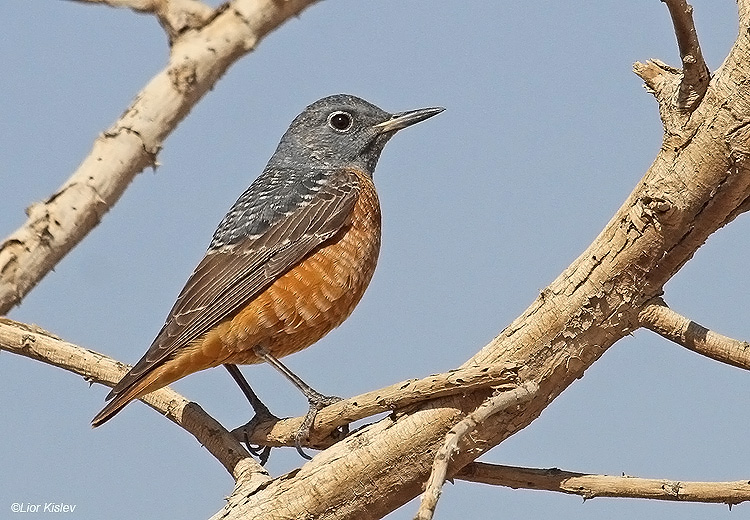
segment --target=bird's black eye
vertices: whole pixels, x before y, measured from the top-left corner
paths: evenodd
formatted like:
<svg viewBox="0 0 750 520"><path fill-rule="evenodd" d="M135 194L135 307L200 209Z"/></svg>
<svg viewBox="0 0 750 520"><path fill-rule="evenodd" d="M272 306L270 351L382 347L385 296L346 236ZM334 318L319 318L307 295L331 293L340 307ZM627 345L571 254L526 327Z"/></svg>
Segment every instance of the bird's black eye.
<svg viewBox="0 0 750 520"><path fill-rule="evenodd" d="M329 126L338 131L343 132L348 130L352 127L353 121L352 115L350 113L343 111L337 111L330 114L328 118L328 122Z"/></svg>

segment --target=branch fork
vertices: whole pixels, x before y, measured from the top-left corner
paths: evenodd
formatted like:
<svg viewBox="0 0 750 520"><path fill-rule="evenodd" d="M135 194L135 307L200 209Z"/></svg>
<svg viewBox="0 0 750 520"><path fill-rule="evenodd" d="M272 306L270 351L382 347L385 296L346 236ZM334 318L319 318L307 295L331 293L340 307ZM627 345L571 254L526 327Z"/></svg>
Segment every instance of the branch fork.
<svg viewBox="0 0 750 520"><path fill-rule="evenodd" d="M682 69L674 68L657 59L648 60L645 64L636 61L633 67L635 73L644 80L647 90L655 96L659 104L660 113L666 132L671 135L681 135L691 116L705 96L711 77L701 51L693 19L693 8L684 0L662 0L667 6L672 19L682 63Z"/></svg>

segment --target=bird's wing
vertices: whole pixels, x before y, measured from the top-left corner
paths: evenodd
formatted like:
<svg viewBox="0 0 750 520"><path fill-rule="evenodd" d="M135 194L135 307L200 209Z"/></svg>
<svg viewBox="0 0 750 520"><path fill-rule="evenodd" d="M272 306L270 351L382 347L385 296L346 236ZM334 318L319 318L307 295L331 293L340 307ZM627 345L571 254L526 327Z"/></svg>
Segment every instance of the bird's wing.
<svg viewBox="0 0 750 520"><path fill-rule="evenodd" d="M346 225L359 193L359 181L355 172L342 170L328 177L327 181L298 204L296 208L276 219L261 233L216 249L210 249L186 283L160 332L145 355L113 389L106 399L110 399L128 389L180 348L188 344L243 307L277 279Z"/></svg>

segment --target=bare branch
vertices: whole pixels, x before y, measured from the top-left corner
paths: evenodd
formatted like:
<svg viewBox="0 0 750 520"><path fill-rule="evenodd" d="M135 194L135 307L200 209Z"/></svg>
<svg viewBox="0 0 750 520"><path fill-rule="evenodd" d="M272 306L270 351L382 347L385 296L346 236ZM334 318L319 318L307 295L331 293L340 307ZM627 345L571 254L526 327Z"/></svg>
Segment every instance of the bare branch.
<svg viewBox="0 0 750 520"><path fill-rule="evenodd" d="M516 388L519 365L500 364L487 367L471 367L434 375L421 379L412 379L341 401L321 410L317 416L311 447L328 447L339 439L331 434L339 427L360 419L427 400L490 387L500 390ZM240 443L246 441L271 446L293 446L295 437L304 417L282 419L275 423L261 423L245 435L244 426L229 433L195 403L189 401L169 388L165 388L144 396L141 400L194 435L237 479L244 469L243 459L251 457ZM88 381L110 386L116 384L131 367L98 353L64 341L48 331L0 317L0 349L56 366L82 376Z"/></svg>
<svg viewBox="0 0 750 520"><path fill-rule="evenodd" d="M198 29L202 27L215 15L216 11L211 7L197 0L73 0L82 3L100 4L120 8L129 8L140 13L147 13L155 15L168 35L170 43L176 39L179 35L190 29Z"/></svg>
<svg viewBox="0 0 750 520"><path fill-rule="evenodd" d="M700 47L692 15L694 9L684 0L661 0L667 5L672 19L682 63L682 70L671 67L659 60L649 60L644 64L637 61L633 67L634 72L644 80L647 88L657 99L662 120L666 129L669 134L679 134L687 122L690 114L694 111L704 97L710 81L710 72L704 60Z"/></svg>
<svg viewBox="0 0 750 520"><path fill-rule="evenodd" d="M669 308L662 298L655 298L643 308L639 315L640 325L688 349L718 361L737 367L750 370L750 344L716 333L681 315Z"/></svg>
<svg viewBox="0 0 750 520"><path fill-rule="evenodd" d="M140 13L157 13L160 4L164 3L163 0L73 0L82 3L101 4L117 8L129 8Z"/></svg>
<svg viewBox="0 0 750 520"><path fill-rule="evenodd" d="M67 342L40 328L23 324L4 318L0 318L0 349L18 354L59 367L84 377L87 381L99 383L110 387L120 380L130 367L98 353ZM257 463L237 440L197 404L189 401L167 386L142 398L145 403L192 434L213 455L219 460L235 479L248 480L258 486L270 479L267 472Z"/></svg>
<svg viewBox="0 0 750 520"><path fill-rule="evenodd" d="M5 314L13 307L78 243L98 224L102 217L117 201L135 175L148 166L154 166L163 141L236 60L256 47L260 40L288 18L297 14L317 0L292 0L284 2L273 0L235 0L229 7L222 10L201 30L184 32L174 43L168 65L148 83L114 125L95 140L92 150L69 179L45 201L34 204L27 210L28 218L25 224L0 243L0 314Z"/></svg>
<svg viewBox="0 0 750 520"><path fill-rule="evenodd" d="M564 471L556 468L542 469L515 467L475 462L464 467L455 474L453 478L474 482L520 489L544 490L579 495L586 499L601 497L634 498L688 502L737 504L750 500L750 481L746 480L730 482L689 482L658 479L649 479L626 476L595 475Z"/></svg>
<svg viewBox="0 0 750 520"><path fill-rule="evenodd" d="M459 449L459 443L480 424L493 415L514 405L519 405L530 400L535 396L539 389L538 385L532 381L515 389L499 393L489 398L452 428L447 434L443 446L437 451L430 476L417 513L414 520L431 520L441 493L453 454Z"/></svg>
<svg viewBox="0 0 750 520"><path fill-rule="evenodd" d="M352 422L384 412L396 410L415 403L461 393L465 394L480 388L492 387L498 390L507 390L517 387L519 365L509 364L492 365L485 367L468 367L441 374L432 375L422 379L411 379L340 401L324 408L318 412L312 432L306 446L321 449L329 446L338 440L334 433L336 429ZM295 442L295 437L305 417L295 417L242 426L231 432L238 439L269 446L292 446Z"/></svg>
<svg viewBox="0 0 750 520"><path fill-rule="evenodd" d="M704 60L700 47L696 30L693 19L693 8L684 0L661 0L666 4L671 15L683 67L682 71L683 75L678 91L677 108L683 111L691 112L702 99L707 89L710 78L710 72Z"/></svg>

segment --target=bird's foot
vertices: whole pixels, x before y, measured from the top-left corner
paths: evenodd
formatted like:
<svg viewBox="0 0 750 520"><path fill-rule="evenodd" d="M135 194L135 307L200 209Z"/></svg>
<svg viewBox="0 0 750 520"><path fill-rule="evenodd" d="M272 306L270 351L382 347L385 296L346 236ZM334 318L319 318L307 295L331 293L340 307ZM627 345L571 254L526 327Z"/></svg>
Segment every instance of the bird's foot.
<svg viewBox="0 0 750 520"><path fill-rule="evenodd" d="M272 447L259 444L258 445L250 443L249 435L261 424L268 422L276 422L280 419L271 413L266 409L256 410L256 413L250 421L243 426L239 427L235 431L239 430L244 440L242 441L245 445L250 453L258 458L261 465L265 465L269 458Z"/></svg>
<svg viewBox="0 0 750 520"><path fill-rule="evenodd" d="M320 393L312 389L310 389L309 393L306 394L307 399L311 409L320 410L330 405L334 404L343 400L343 398L336 396L327 396Z"/></svg>
<svg viewBox="0 0 750 520"><path fill-rule="evenodd" d="M246 439L246 446L249 452L253 455L257 457L259 462L261 466L265 466L270 456L271 450L271 446L259 445L251 445Z"/></svg>
<svg viewBox="0 0 750 520"><path fill-rule="evenodd" d="M326 396L314 390L310 389L306 394L309 404L309 408L300 427L295 436L295 447L300 456L310 461L312 457L306 454L302 448L302 442L308 440L312 429L313 424L319 410L344 399L336 396Z"/></svg>

